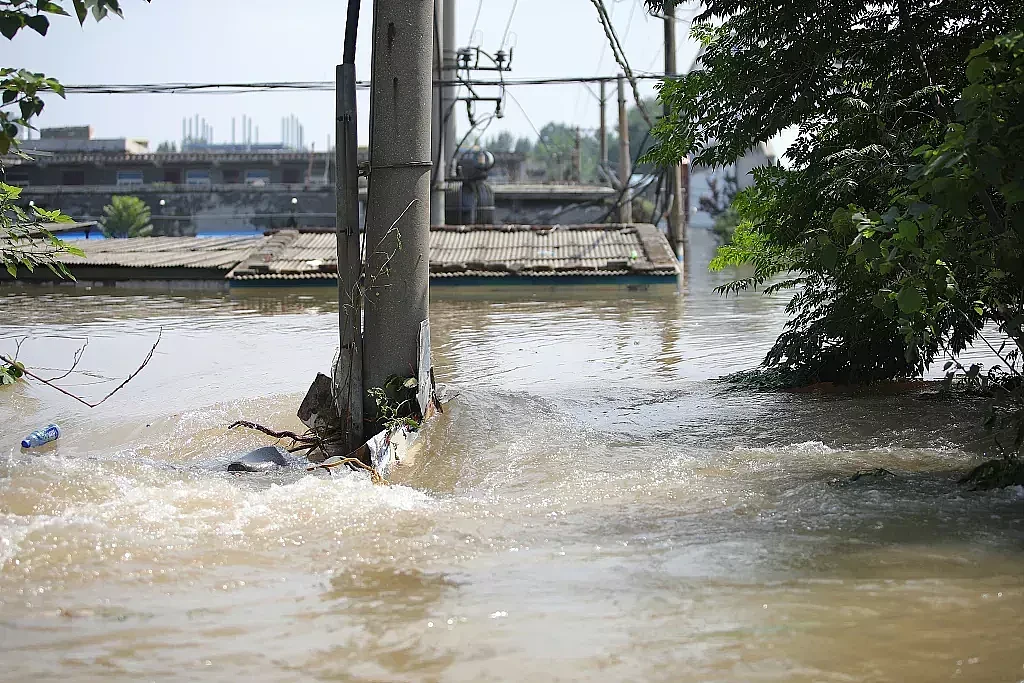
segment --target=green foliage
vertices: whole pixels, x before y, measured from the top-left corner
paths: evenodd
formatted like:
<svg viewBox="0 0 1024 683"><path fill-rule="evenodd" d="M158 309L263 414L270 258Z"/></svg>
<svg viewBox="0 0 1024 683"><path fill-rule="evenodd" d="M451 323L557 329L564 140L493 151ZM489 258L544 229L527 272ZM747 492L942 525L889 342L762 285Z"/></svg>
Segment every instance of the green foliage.
<svg viewBox="0 0 1024 683"><path fill-rule="evenodd" d="M754 171L755 185L735 199L739 222L733 242L724 246L712 266L753 265L753 273L721 288L726 294L763 286L768 291L797 287L789 306L790 321L764 362L795 369L811 380L857 382L913 376L922 372L941 350L956 355L976 338L981 324L998 317L1013 321L1019 299L1006 291L1016 257L1009 244L1002 186L989 179L985 194L959 183L968 173L956 170L959 160L977 158L979 173L994 173L994 160L1020 157L988 141L990 158L958 156L947 147L930 158L924 157L948 143L969 112L963 103L986 98L971 78L995 78L997 69L983 63L964 69L972 49L1011 31L1024 17L1022 5L998 0L901 0L894 4L801 0L781 7L758 0L711 0L694 23L693 33L705 46L698 70L663 85L659 93L671 112L654 130L660 144L648 157L667 164L689 153L698 165L725 167L755 145L794 125L800 137L786 154L788 165L763 167ZM1020 141L1020 106L1010 103L997 113L978 114L979 124ZM1004 289L998 300L984 297L998 279ZM1004 221L991 235L980 223ZM958 216L957 238L949 238L953 215ZM955 93L964 93L956 110L950 105ZM999 216L985 208L987 193ZM965 223L964 208L978 220ZM937 176L924 182L928 165ZM1002 260L994 268L986 264L989 257ZM990 256L967 256L981 248Z"/></svg>
<svg viewBox="0 0 1024 683"><path fill-rule="evenodd" d="M25 373L25 365L15 359L10 363L2 362L0 366L0 387L13 385L23 378Z"/></svg>
<svg viewBox="0 0 1024 683"><path fill-rule="evenodd" d="M546 172L545 176L548 181L568 182L574 180L574 160L576 141L576 127L560 123L551 122L541 128L539 139L533 146L528 158L536 165L544 168ZM597 166L599 153L598 140L593 135L580 135L581 170L581 176L584 181L593 181L597 179Z"/></svg>
<svg viewBox="0 0 1024 683"><path fill-rule="evenodd" d="M45 267L61 278L72 278L64 264L55 258L62 253L84 256L82 251L55 237L45 228L46 224L71 222L70 218L57 211L45 211L36 206L26 210L17 204L23 189L0 183L0 265L13 277L17 277L20 267L32 272L38 267Z"/></svg>
<svg viewBox="0 0 1024 683"><path fill-rule="evenodd" d="M389 431L398 427L403 427L414 430L419 428L422 420L417 399L418 381L413 377L408 378L392 375L386 381L384 387L377 387L367 390L367 394L372 398L376 407L376 415L374 420L381 429Z"/></svg>
<svg viewBox="0 0 1024 683"><path fill-rule="evenodd" d="M108 237L118 238L151 236L154 228L150 222L151 212L145 202L137 197L131 196L118 195L111 198L111 204L103 207L105 218L102 222L103 233Z"/></svg>
<svg viewBox="0 0 1024 683"><path fill-rule="evenodd" d="M535 167L544 169L545 179L549 181L566 182L574 180L574 159L576 143L576 127L564 123L550 122L539 131L540 137L535 141L525 138L514 138L510 132L503 131L488 139L484 145L485 149L494 152L513 152L525 154ZM599 173L600 153L599 132L595 130L581 131L580 148L581 181L585 183L604 182L605 178ZM631 159L635 161L652 148L654 141L639 109L634 106L628 108L628 124L630 136ZM614 118L609 118L608 148L609 164L613 170L617 168L619 154L617 128ZM645 100L647 111L655 111L658 105L654 99ZM637 169L639 173L651 172L651 164L639 164Z"/></svg>
<svg viewBox="0 0 1024 683"><path fill-rule="evenodd" d="M493 136L484 143L483 147L487 150L496 153L510 153L514 151L516 143L516 138L508 131L500 131L497 135Z"/></svg>
<svg viewBox="0 0 1024 683"><path fill-rule="evenodd" d="M29 212L16 205L22 190L0 183L0 263L12 277L16 277L21 266L31 272L38 266L45 266L61 277L71 277L65 266L56 259L57 254L66 253L83 256L81 251L56 238L42 227L47 223L72 221L58 211L48 212L33 206ZM4 169L3 157L11 153L20 154L17 137L23 129L34 129L32 121L44 110L43 95L51 92L63 98L65 94L63 86L55 79L24 69L0 66L0 175ZM25 28L44 36L48 33L51 16L71 16L67 8L71 9L80 24L84 24L90 13L98 22L111 14L122 15L120 0L49 0L0 0L0 34L10 41Z"/></svg>
<svg viewBox="0 0 1024 683"><path fill-rule="evenodd" d="M33 73L23 69L0 68L0 139L0 156L7 154L18 145L16 138L21 128L30 127L30 120L42 112L45 105L40 94L50 91L64 98L64 90L59 82L40 73Z"/></svg>

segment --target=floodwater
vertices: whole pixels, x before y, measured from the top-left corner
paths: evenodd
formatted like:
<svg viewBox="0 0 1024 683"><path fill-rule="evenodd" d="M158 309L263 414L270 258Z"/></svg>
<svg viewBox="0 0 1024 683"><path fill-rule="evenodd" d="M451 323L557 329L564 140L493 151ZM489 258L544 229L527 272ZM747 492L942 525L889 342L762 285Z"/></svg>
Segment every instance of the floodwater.
<svg viewBox="0 0 1024 683"><path fill-rule="evenodd" d="M364 474L236 476L221 471L230 455L267 442L263 436L224 430L239 417L293 429L304 388L333 358L337 308L329 291L288 290L205 294L0 289L0 350L10 353L18 336L23 360L53 377L89 339L79 366L61 384L88 397L102 396L139 363L162 329L162 340L145 371L101 408L89 409L41 386L0 389L0 679L15 681L255 680L426 681L1024 681L1024 491L967 492L956 479L982 456L987 444L975 428L982 405L906 396L759 394L731 391L713 378L757 364L784 323L783 300L749 296L724 300L709 292L715 280L696 266L684 291L484 292L456 296L435 291L431 314L437 375L463 392L425 432L424 450L395 473L392 487L373 486ZM16 448L22 435L52 420L65 430L59 442L37 452ZM896 476L835 485L860 470L884 466Z"/></svg>

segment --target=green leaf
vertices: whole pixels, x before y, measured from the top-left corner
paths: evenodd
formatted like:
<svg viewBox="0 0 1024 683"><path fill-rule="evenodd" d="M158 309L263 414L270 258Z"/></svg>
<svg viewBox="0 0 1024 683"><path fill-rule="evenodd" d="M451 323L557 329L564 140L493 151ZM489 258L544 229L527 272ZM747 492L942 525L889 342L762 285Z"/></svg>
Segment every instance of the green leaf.
<svg viewBox="0 0 1024 683"><path fill-rule="evenodd" d="M18 32L24 25L24 17L18 13L12 12L0 12L0 34L9 39L13 39Z"/></svg>
<svg viewBox="0 0 1024 683"><path fill-rule="evenodd" d="M829 270L833 269L836 265L838 257L836 246L830 243L822 248L820 253L820 257L823 265Z"/></svg>
<svg viewBox="0 0 1024 683"><path fill-rule="evenodd" d="M1024 182L1017 181L1005 184L1000 188L1000 192L1008 205L1013 205L1024 201Z"/></svg>
<svg viewBox="0 0 1024 683"><path fill-rule="evenodd" d="M918 233L918 228L916 224L910 221L901 221L899 224L899 234L901 238L907 241L912 241L916 240Z"/></svg>
<svg viewBox="0 0 1024 683"><path fill-rule="evenodd" d="M46 35L50 24L49 20L46 16L39 14L40 15L30 16L25 18L25 24L34 30L39 34L43 36Z"/></svg>
<svg viewBox="0 0 1024 683"><path fill-rule="evenodd" d="M897 297L897 303L901 312L908 314L916 313L923 309L924 301L916 286L907 283L900 291Z"/></svg>
<svg viewBox="0 0 1024 683"><path fill-rule="evenodd" d="M66 96L65 89L63 85L57 80L52 78L48 78L45 82L51 89L55 93L64 99Z"/></svg>
<svg viewBox="0 0 1024 683"><path fill-rule="evenodd" d="M84 1L85 0L73 0L73 4L76 12L76 15L81 25L84 23L88 15L88 10Z"/></svg>
<svg viewBox="0 0 1024 683"><path fill-rule="evenodd" d="M984 76L986 71L991 67L991 63L987 56L978 56L971 60L967 67L966 72L967 78L971 83L975 83L981 80Z"/></svg>
<svg viewBox="0 0 1024 683"><path fill-rule="evenodd" d="M61 6L54 2L43 0L37 4L38 11L63 16L69 16L67 12Z"/></svg>

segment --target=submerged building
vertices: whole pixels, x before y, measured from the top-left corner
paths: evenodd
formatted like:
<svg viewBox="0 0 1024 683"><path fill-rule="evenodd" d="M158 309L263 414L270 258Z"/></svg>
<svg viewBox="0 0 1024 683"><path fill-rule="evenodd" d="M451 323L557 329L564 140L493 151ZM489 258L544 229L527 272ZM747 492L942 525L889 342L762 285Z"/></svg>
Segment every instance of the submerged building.
<svg viewBox="0 0 1024 683"><path fill-rule="evenodd" d="M23 149L31 158L10 157L4 160L4 182L23 188L22 202L59 210L82 221L100 220L113 195L131 194L147 202L158 234L189 235L216 232L258 232L286 227L333 226L336 214L334 153L299 149L287 145L244 143L237 145L211 145L201 139L185 138L179 151L152 151L146 139L95 139L89 126L60 129L43 129L41 139L23 141ZM614 189L598 186L525 184L525 159L522 154L497 153L488 180L493 186L494 214L486 214L490 223L594 223L605 211L603 203L616 197Z"/></svg>

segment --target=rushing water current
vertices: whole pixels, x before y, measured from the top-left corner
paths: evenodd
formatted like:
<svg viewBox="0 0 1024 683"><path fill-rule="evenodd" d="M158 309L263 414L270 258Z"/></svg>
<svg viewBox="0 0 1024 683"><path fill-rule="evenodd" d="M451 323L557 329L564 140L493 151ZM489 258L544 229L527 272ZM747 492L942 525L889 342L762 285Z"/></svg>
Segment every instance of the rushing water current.
<svg viewBox="0 0 1024 683"><path fill-rule="evenodd" d="M784 299L718 298L698 265L683 291L545 290L433 294L431 317L437 378L461 389L445 413L425 429L423 451L395 472L392 487L374 486L364 474L236 476L222 471L229 456L269 441L260 435L224 429L237 418L296 429L295 409L315 372L328 370L335 349L337 310L329 290L276 290L190 295L106 290L9 288L0 290L0 352L10 353L21 336L20 358L50 377L61 373L87 338L80 364L60 384L87 397L101 397L137 366L162 329L162 340L144 372L106 403L92 410L36 383L0 389L0 680L69 680L678 681L1024 681L1024 491L968 492L956 479L983 456L985 441L976 429L981 404L930 400L921 394L851 396L736 392L713 378L757 364L784 323ZM34 452L17 448L23 435L53 420L65 431L58 443ZM879 466L896 476L847 481L857 471Z"/></svg>

